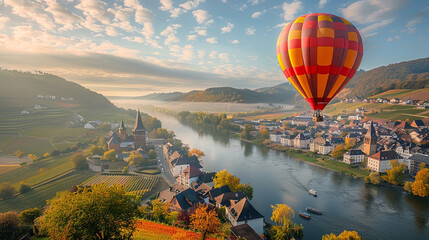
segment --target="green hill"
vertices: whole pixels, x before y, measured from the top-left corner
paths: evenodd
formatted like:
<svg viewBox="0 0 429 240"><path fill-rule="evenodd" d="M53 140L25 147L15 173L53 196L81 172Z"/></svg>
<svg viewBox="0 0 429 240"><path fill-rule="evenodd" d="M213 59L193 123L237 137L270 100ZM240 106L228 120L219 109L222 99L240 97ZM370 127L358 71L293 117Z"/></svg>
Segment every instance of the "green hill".
<svg viewBox="0 0 429 240"><path fill-rule="evenodd" d="M103 108L114 108L114 105L106 98L102 95L85 88L78 84L64 79L60 77L51 74L39 72L37 74L33 73L13 70L0 70L0 101L2 106L7 106L11 107L18 106L34 106L36 98L40 104L55 106L67 105L72 106L76 106L78 105L86 109ZM47 101L48 100L37 99L37 95L48 96L55 96L55 100ZM73 98L73 101L61 100L61 98L68 99Z"/></svg>
<svg viewBox="0 0 429 240"><path fill-rule="evenodd" d="M144 96L138 98L143 99L147 99L165 101L174 101L197 102L223 102L246 103L278 103L293 102L296 91L287 83L285 83L272 87L270 87L253 90L247 89L240 89L229 87L225 87L209 88L205 90L196 90L186 93L181 93L177 92L171 93L161 93L151 94Z"/></svg>
<svg viewBox="0 0 429 240"><path fill-rule="evenodd" d="M359 73L354 76L347 86L347 96L352 97L356 96L361 97L369 97L386 91L392 89L419 89L429 87L429 58L423 58L425 59L420 59L383 66L369 71Z"/></svg>

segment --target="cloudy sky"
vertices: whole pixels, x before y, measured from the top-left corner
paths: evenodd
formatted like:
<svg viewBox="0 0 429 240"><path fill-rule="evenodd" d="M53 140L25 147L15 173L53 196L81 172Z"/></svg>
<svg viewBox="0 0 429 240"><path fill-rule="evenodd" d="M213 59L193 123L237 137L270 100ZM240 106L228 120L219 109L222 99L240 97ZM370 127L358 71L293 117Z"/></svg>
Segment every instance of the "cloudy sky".
<svg viewBox="0 0 429 240"><path fill-rule="evenodd" d="M429 1L423 0L207 0L0 0L0 67L9 69L38 70L52 73L76 82L108 96L131 95L142 95L153 92L184 91L219 86L229 86L243 88L256 88L274 85L286 81L276 60L275 47L278 34L286 23L301 15L317 12L331 13L343 17L353 23L364 38L364 55L360 69L368 70L384 65L429 56L429 24Z"/></svg>

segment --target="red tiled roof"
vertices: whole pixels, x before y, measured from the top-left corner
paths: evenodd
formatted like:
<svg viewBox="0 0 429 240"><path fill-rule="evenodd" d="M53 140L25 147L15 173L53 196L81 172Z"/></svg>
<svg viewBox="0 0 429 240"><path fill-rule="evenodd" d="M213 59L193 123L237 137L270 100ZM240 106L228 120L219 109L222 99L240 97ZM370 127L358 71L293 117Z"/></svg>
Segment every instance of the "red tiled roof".
<svg viewBox="0 0 429 240"><path fill-rule="evenodd" d="M188 167L184 170L182 171L181 175L185 177L192 178L203 174L199 169L194 166L190 166Z"/></svg>
<svg viewBox="0 0 429 240"><path fill-rule="evenodd" d="M380 160L380 161L387 160L401 159L402 157L398 155L395 151L389 150L385 151L381 151L374 154L370 156L370 158Z"/></svg>

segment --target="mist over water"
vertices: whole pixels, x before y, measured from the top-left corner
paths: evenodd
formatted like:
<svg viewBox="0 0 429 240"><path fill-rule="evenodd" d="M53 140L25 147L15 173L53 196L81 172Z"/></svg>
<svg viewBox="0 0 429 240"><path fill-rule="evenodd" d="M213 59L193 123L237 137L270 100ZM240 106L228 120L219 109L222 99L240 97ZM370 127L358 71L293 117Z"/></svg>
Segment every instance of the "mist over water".
<svg viewBox="0 0 429 240"><path fill-rule="evenodd" d="M321 239L321 235L332 233L338 234L345 230L355 230L365 239L415 239L420 240L429 239L429 199L423 199L406 193L400 189L366 184L361 179L357 179L315 166L309 164L284 154L235 139L224 138L198 131L179 123L176 118L162 114L147 112L162 121L164 127L175 132L178 138L193 148L197 148L205 152L206 156L202 159L205 171L219 171L225 169L240 178L242 183L250 183L254 189L254 197L251 201L255 208L262 213L268 222L272 212L270 205L281 204L286 204L292 207L296 214L294 221L304 226L304 240ZM323 216L312 215L312 220L306 220L299 217L297 213L307 207L314 207L322 210ZM139 102L115 103L123 107L130 107L135 108L143 106L148 101ZM307 191L312 188L318 190L318 197L310 196Z"/></svg>

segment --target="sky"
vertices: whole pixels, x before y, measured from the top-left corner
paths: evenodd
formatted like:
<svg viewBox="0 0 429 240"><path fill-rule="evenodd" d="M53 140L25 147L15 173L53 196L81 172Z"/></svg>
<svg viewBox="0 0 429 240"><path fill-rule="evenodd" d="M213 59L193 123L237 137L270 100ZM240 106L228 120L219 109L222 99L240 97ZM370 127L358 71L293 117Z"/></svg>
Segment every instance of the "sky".
<svg viewBox="0 0 429 240"><path fill-rule="evenodd" d="M226 86L252 89L271 86L287 81L278 64L276 54L276 43L278 35L285 24L302 15L317 12L330 13L345 18L357 28L363 37L364 55L360 68L366 70L390 64L429 56L429 1L423 0L196 0L0 0L0 68L30 71L38 70L55 74L108 96L137 96L155 92L185 91Z"/></svg>

